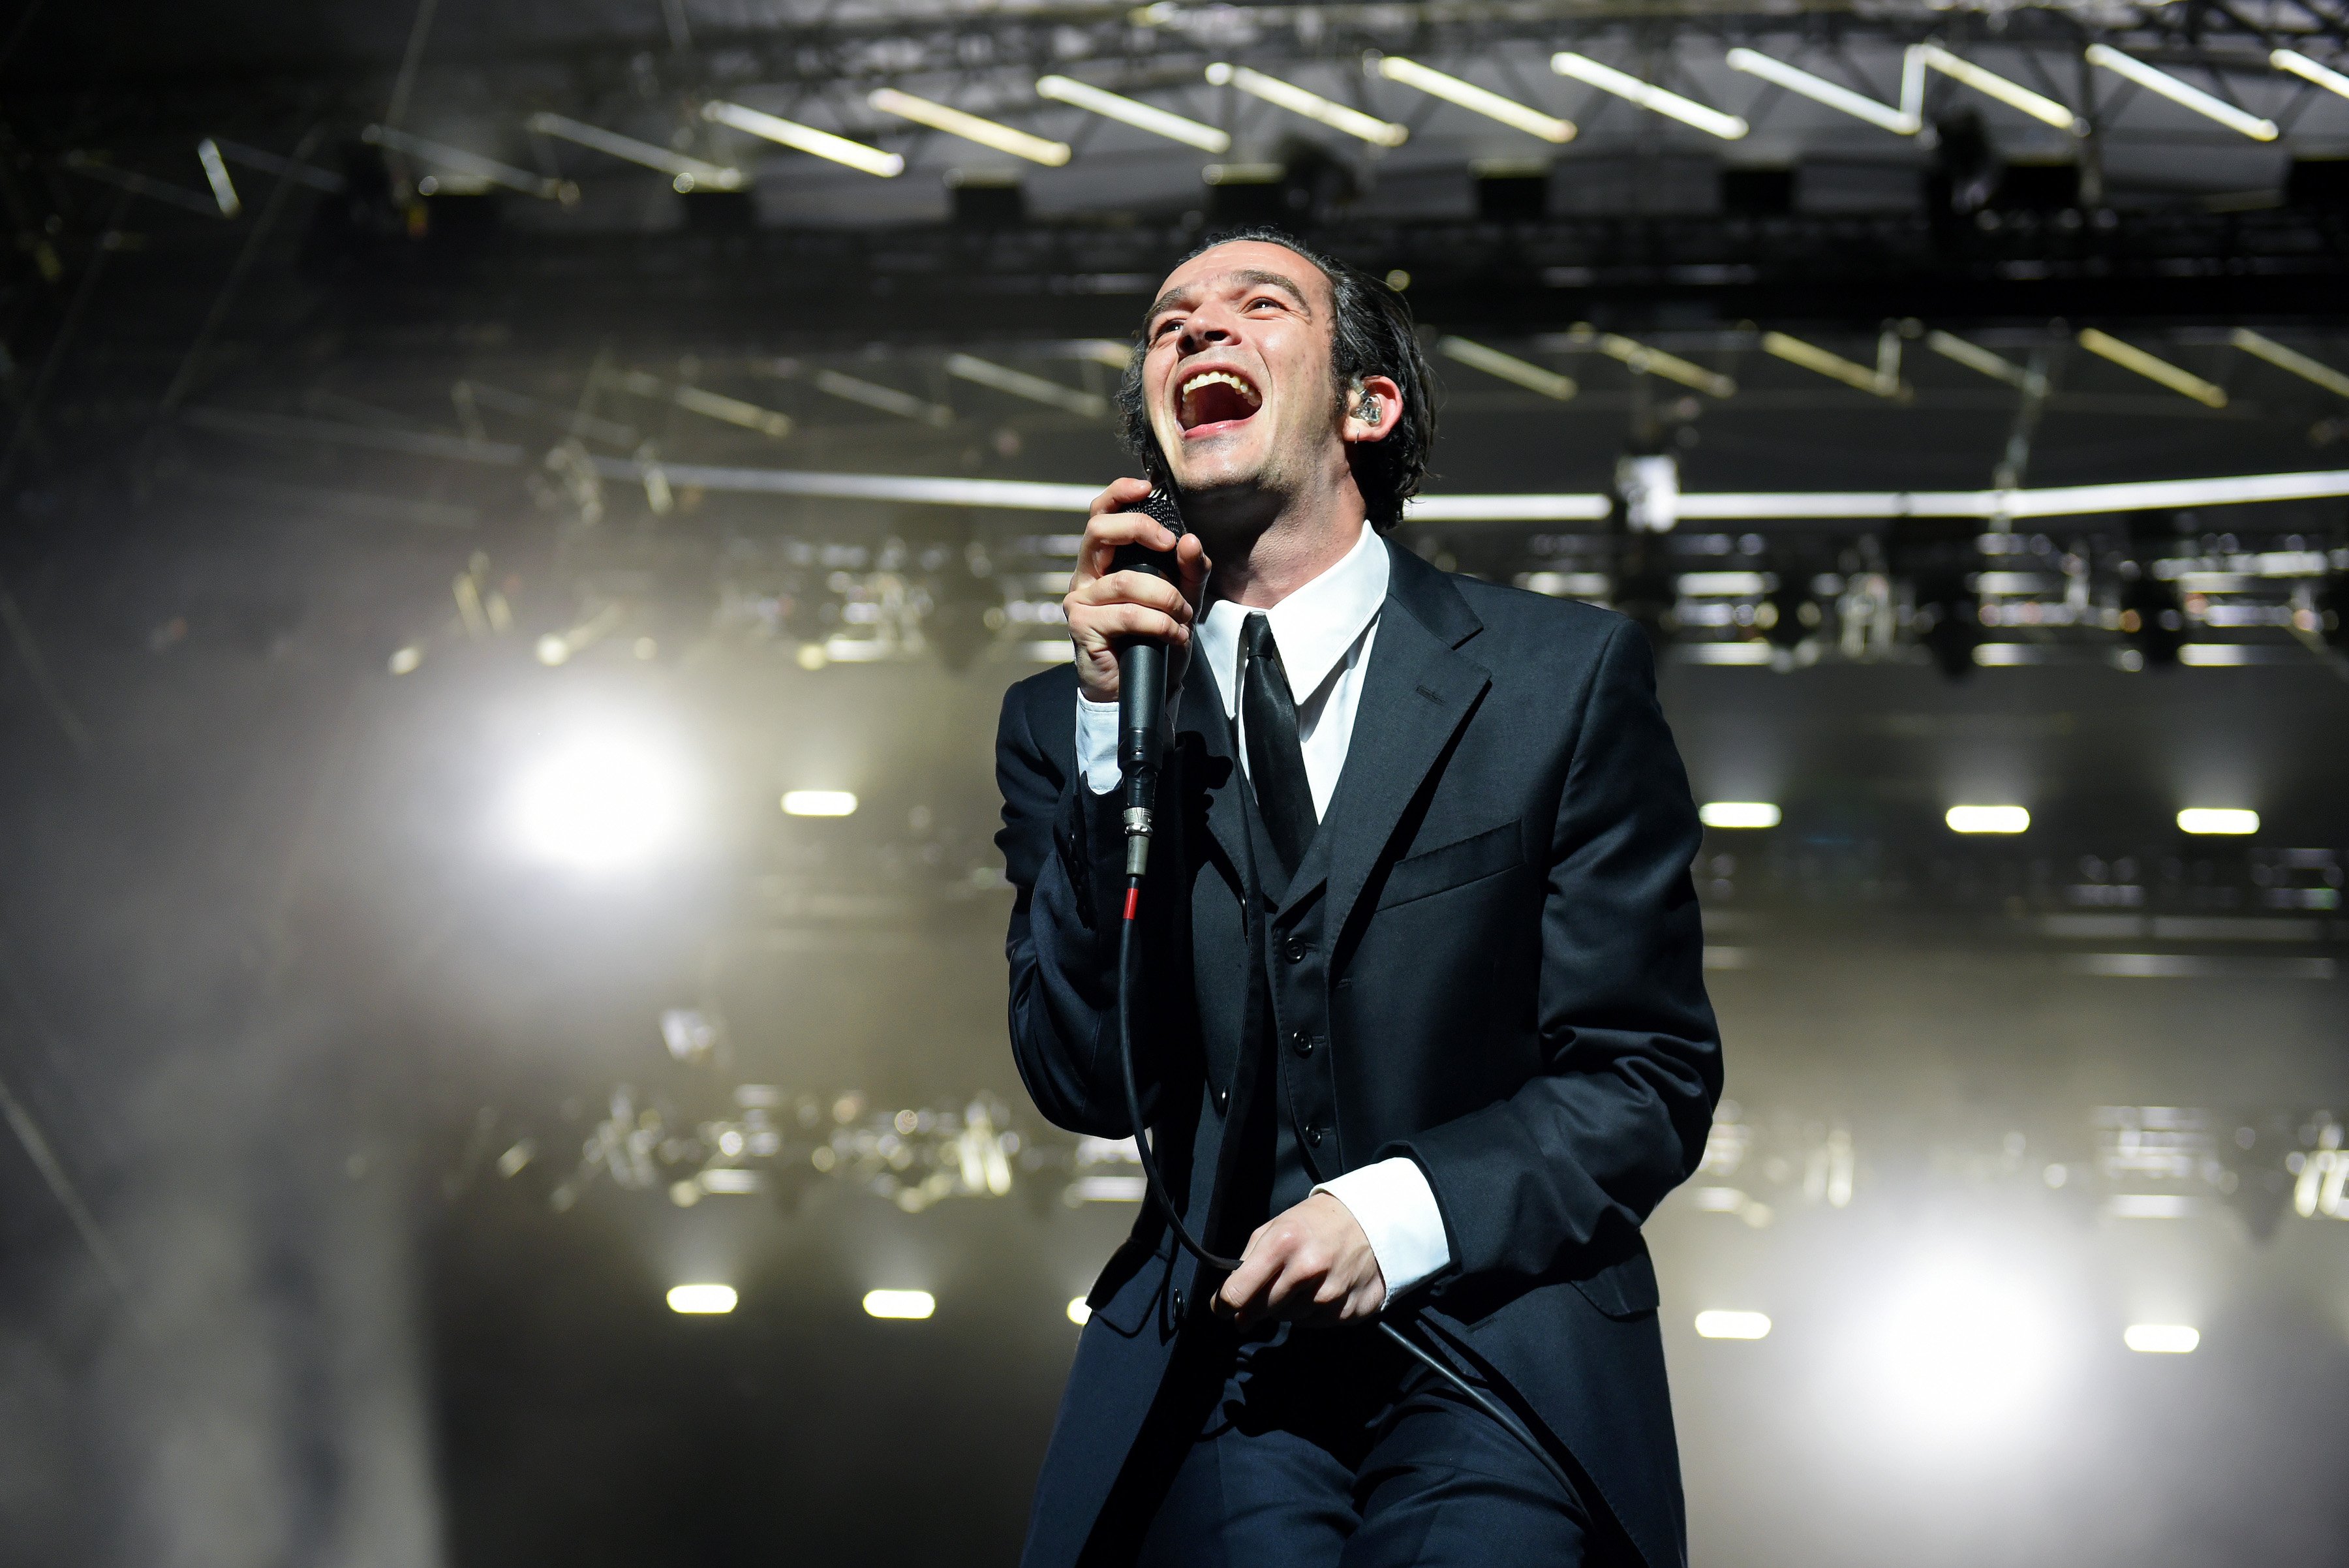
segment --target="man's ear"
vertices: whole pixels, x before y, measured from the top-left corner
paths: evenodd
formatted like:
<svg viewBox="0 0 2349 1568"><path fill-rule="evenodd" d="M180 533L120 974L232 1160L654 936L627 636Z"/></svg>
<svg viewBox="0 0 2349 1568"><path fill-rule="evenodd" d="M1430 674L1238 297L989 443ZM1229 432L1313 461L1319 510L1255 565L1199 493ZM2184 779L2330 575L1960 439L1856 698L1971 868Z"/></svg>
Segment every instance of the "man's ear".
<svg viewBox="0 0 2349 1568"><path fill-rule="evenodd" d="M1400 386L1392 379L1381 375L1371 375L1357 379L1347 398L1347 416L1342 423L1341 439L1349 442L1375 442L1386 439L1400 422L1404 411Z"/></svg>

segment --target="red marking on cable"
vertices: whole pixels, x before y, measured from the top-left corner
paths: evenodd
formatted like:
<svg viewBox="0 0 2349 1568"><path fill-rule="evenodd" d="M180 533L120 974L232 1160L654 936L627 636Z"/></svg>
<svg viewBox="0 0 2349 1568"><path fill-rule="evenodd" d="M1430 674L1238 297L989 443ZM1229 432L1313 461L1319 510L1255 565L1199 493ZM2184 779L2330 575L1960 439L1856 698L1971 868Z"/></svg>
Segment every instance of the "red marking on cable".
<svg viewBox="0 0 2349 1568"><path fill-rule="evenodd" d="M1135 918L1140 890L1138 887L1130 887L1126 892L1123 912L1123 919L1129 922Z"/></svg>

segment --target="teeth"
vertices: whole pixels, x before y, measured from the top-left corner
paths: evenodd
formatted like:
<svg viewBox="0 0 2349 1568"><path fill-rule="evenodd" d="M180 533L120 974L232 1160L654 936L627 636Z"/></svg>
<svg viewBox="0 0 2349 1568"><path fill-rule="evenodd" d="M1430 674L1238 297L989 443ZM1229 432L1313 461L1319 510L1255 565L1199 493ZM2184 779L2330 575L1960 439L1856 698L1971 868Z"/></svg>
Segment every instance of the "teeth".
<svg viewBox="0 0 2349 1568"><path fill-rule="evenodd" d="M1254 389L1234 375L1217 370L1211 370L1194 377L1181 387L1181 394L1186 398L1205 387L1216 384L1228 385L1253 402L1260 400Z"/></svg>

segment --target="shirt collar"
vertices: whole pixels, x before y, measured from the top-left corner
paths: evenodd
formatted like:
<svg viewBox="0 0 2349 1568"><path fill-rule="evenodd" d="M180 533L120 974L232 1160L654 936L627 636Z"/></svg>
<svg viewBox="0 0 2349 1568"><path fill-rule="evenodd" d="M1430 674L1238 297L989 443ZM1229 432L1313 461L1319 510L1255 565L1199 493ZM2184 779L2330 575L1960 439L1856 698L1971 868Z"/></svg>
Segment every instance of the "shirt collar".
<svg viewBox="0 0 2349 1568"><path fill-rule="evenodd" d="M1378 616L1389 590L1391 562L1384 540L1365 522L1352 548L1336 563L1264 612L1268 618L1295 701L1301 706L1320 688ZM1257 611L1230 601L1212 598L1199 628L1200 651L1208 660L1228 713L1237 711L1237 671L1240 634L1246 617Z"/></svg>

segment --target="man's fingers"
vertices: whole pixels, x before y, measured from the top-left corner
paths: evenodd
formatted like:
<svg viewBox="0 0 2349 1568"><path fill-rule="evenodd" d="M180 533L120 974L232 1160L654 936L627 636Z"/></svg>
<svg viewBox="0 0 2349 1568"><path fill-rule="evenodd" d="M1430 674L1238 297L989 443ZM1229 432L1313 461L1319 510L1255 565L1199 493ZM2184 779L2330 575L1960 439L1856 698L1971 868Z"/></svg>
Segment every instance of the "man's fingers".
<svg viewBox="0 0 2349 1568"><path fill-rule="evenodd" d="M1112 569L1112 559L1117 548L1135 544L1161 552L1177 547L1176 536L1162 524L1141 512L1120 511L1093 516L1088 524L1083 536L1077 576L1081 579L1101 576Z"/></svg>
<svg viewBox="0 0 2349 1568"><path fill-rule="evenodd" d="M1070 618L1071 632L1081 647L1102 647L1119 639L1144 639L1180 648L1188 644L1190 628L1163 610L1123 602L1084 607L1081 616L1072 614Z"/></svg>
<svg viewBox="0 0 2349 1568"><path fill-rule="evenodd" d="M1107 513L1125 510L1147 497L1153 487L1147 481L1128 476L1114 480L1091 502L1089 515L1096 517Z"/></svg>
<svg viewBox="0 0 2349 1568"><path fill-rule="evenodd" d="M1194 617L1193 606L1178 586L1143 572L1114 572L1071 588L1066 601L1071 607L1127 603L1154 608L1186 623Z"/></svg>

